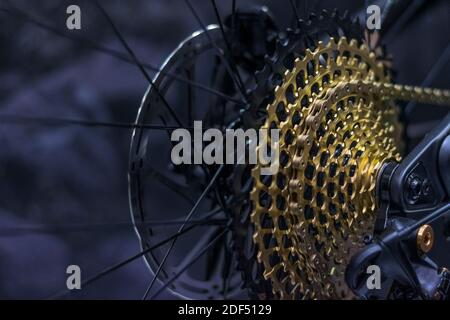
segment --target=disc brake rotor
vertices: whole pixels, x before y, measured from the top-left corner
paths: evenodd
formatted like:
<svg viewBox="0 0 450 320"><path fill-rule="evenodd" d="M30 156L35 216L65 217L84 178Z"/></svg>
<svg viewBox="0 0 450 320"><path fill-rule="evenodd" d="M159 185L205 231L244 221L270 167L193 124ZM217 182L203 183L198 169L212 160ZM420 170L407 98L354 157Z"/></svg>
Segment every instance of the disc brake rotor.
<svg viewBox="0 0 450 320"><path fill-rule="evenodd" d="M176 222L185 220L187 214L208 183L208 177L198 165L175 166L171 164L170 155L172 145L170 141L170 132L156 132L137 127L133 133L130 154L129 189L132 218L143 249L147 249L176 233L181 224L179 223L163 227L148 225L149 221L154 222L172 220ZM140 125L161 121L163 125L171 124L176 125L166 109L162 96L173 106L178 117L185 123L193 121L194 117L202 117L215 124L217 111L213 113L202 104L184 101L193 101L194 90L187 89L167 74L174 74L187 79L196 75L199 60L203 59L206 70L202 70L204 74L213 74L219 82L225 76L222 69L214 68L214 47L209 37L213 39L218 46L224 46L219 26L208 26L208 36L204 31L197 32L180 44L178 48L169 56L146 93L135 124ZM202 260L178 277L169 288L171 292L183 298L198 299L243 298L245 294L240 287L240 275L231 268L231 249L226 246L229 234L222 243L210 249ZM171 252L170 257L163 263L157 279L163 283L179 272L185 263L221 231L225 227L203 224L184 235ZM202 203L194 220L220 219L224 220L228 219L225 213L217 208L217 200L212 196L208 196ZM144 257L153 274L157 272L170 245L169 241L166 246L161 246L147 253ZM218 107L218 102L214 101L206 106ZM180 99L182 92L186 92L186 100ZM226 285L222 278L227 275ZM229 121L221 117L220 121ZM159 88L159 94L154 88ZM185 229L193 225L188 224Z"/></svg>

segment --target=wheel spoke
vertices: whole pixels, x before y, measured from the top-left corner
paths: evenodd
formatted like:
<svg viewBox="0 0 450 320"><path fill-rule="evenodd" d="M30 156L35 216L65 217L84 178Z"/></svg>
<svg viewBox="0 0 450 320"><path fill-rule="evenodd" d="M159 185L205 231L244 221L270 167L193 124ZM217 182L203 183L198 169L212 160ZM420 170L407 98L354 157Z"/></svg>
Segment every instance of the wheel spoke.
<svg viewBox="0 0 450 320"><path fill-rule="evenodd" d="M237 66L237 64L233 56L232 48L225 32L221 17L217 7L216 0L211 0L212 5L213 7L217 22L218 22L220 30L228 52L228 55L230 58L232 70L238 79L241 90L244 90L243 94L245 98L247 95L245 91L245 86Z"/></svg>
<svg viewBox="0 0 450 320"><path fill-rule="evenodd" d="M195 97L195 92L191 84L187 84L187 90L188 110L188 124L194 123L193 122L195 117L194 113ZM186 70L186 74L188 79L192 81L193 80L195 79L195 69L193 65L189 70Z"/></svg>
<svg viewBox="0 0 450 320"><path fill-rule="evenodd" d="M102 229L107 230L115 228L127 228L136 226L155 227L166 227L172 225L180 225L184 223L184 221L176 220L163 220L159 221L146 221L131 223L133 222L113 222L103 223L81 224L56 224L54 225L50 224L30 226L4 227L0 227L0 236L5 237L5 236L9 237L14 236L41 233L56 233L79 232L91 231L95 232ZM222 226L226 224L227 220L225 219L199 219L188 222L187 224L192 225L201 225Z"/></svg>
<svg viewBox="0 0 450 320"><path fill-rule="evenodd" d="M247 99L247 95L245 91L245 88L235 65L231 66L229 62L223 52L218 46L214 39L210 35L208 30L200 18L200 17L194 8L189 0L185 0L185 2L200 26L216 50L219 56L224 64L227 68L232 78L242 95L245 100Z"/></svg>
<svg viewBox="0 0 450 320"><path fill-rule="evenodd" d="M223 240L223 246L224 260L225 258L224 265L222 271L222 295L224 300L227 299L227 295L229 287L230 275L231 270L232 266L232 261L233 256L231 252L230 251L230 244L226 241L227 239L226 238L224 242Z"/></svg>
<svg viewBox="0 0 450 320"><path fill-rule="evenodd" d="M84 37L71 34L61 31L61 28L54 27L37 20L16 8L11 6L11 8L0 8L0 12L9 14L33 24L40 28L59 36L81 44L86 48L102 53L120 60L134 65L134 61L129 57L120 52L110 48L100 45L93 41ZM147 63L141 63L145 68L155 72L166 76L178 81L189 84L198 89L220 97L239 105L245 105L245 102L227 95L214 89L204 85L179 76L170 72L166 72L157 67Z"/></svg>
<svg viewBox="0 0 450 320"><path fill-rule="evenodd" d="M292 8L293 13L296 20L296 24L298 25L300 20L300 17L295 3L294 0L289 0L290 4Z"/></svg>
<svg viewBox="0 0 450 320"><path fill-rule="evenodd" d="M161 100L173 119L176 121L179 126L182 126L182 122L180 121L173 108L169 104L166 99L161 93L158 87L154 85L153 81L129 45L118 29L116 25L105 9L101 6L97 0L94 0L93 4L98 8L112 28L114 33L129 54L132 60L142 73L146 79L148 81L155 91L155 92Z"/></svg>
<svg viewBox="0 0 450 320"><path fill-rule="evenodd" d="M152 295L149 299L152 300L154 299L158 296L168 287L192 265L204 255L213 245L225 235L228 231L226 228L207 245L201 250L189 261L181 268L181 270L174 275L167 281L162 285L160 289ZM148 293L146 293L145 297L144 295L144 300L145 300Z"/></svg>
<svg viewBox="0 0 450 320"><path fill-rule="evenodd" d="M191 205L194 205L194 201L189 194L191 189L182 185L156 170L149 165L146 165L140 172L143 178L147 178L154 179L172 191L180 196L185 200Z"/></svg>
<svg viewBox="0 0 450 320"><path fill-rule="evenodd" d="M202 201L209 192L214 185L225 165L221 165L216 172L209 183L200 196L186 217L185 222L187 223L192 217L195 213L198 207ZM171 241L171 244L165 255L159 265L144 296L144 300L148 294L153 286L166 261L171 253L175 245L177 238ZM184 223L179 230L180 232L184 229L185 225Z"/></svg>
<svg viewBox="0 0 450 320"><path fill-rule="evenodd" d="M181 231L180 231L169 237L161 241L153 246L142 251L112 266L106 268L102 271L95 275L90 277L81 283L81 286L84 288L89 285L93 283L115 271L125 266L141 257L150 252L164 245L174 239L176 239L180 236L190 231L198 225L193 225ZM65 289L60 292L50 297L49 299L58 299L63 297L67 294L71 292L69 289Z"/></svg>
<svg viewBox="0 0 450 320"><path fill-rule="evenodd" d="M161 125L139 124L120 122L92 121L88 120L74 119L43 117L34 117L10 114L0 114L0 122L4 125L35 125L54 126L58 127L63 126L76 126L98 128L107 128L130 129L144 129L155 130L172 131L181 128L189 130L193 130L193 127L187 127L169 126Z"/></svg>

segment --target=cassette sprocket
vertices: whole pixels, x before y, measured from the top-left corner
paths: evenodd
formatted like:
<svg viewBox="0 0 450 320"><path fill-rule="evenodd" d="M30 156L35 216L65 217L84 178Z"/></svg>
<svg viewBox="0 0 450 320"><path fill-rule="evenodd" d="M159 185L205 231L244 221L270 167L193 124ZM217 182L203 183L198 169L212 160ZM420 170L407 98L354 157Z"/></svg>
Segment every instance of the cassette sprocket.
<svg viewBox="0 0 450 320"><path fill-rule="evenodd" d="M450 93L446 91L392 85L385 65L367 45L356 40L341 37L337 39L331 38L327 43L320 41L313 50L306 49L304 57L296 59L293 68L285 72L281 85L274 90L275 100L267 106L268 116L262 129L280 129L279 152L279 170L276 176L269 177L261 175L261 165L255 166L252 172L254 187L251 193L253 209L251 220L254 225L254 239L258 249L258 259L264 266L263 278L270 280L275 296L281 299L346 299L354 297L344 281L345 268L350 258L372 237L377 209L375 190L379 169L389 160L400 161L401 129L394 100L412 100L440 104L450 103ZM273 145L270 137L262 144Z"/></svg>
<svg viewBox="0 0 450 320"><path fill-rule="evenodd" d="M275 42L274 50L268 52L264 67L256 73L256 85L251 91L251 103L249 108L243 115L243 127L248 128L259 128L267 118L267 105L273 102L275 98L274 91L277 85L281 85L284 73L293 68L296 58L301 58L307 48L313 49L318 42L334 37L344 36L355 39L361 42L365 41L376 54L378 60L384 62L388 59L384 56L384 48L380 47L376 41L369 41L369 37L364 35L357 20L353 20L345 13L341 15L337 10L330 12L323 10L319 15L311 14L307 21L299 20L295 29L289 29L284 32L280 32ZM251 236L255 230L250 220L251 207L248 201L243 201L233 210L235 218L233 220L234 247L238 258L238 267L242 272L244 285L248 290L251 298L264 299L274 298L270 281L265 280L263 276L264 268L257 260L258 244L254 244ZM234 183L237 196L248 196L251 179L251 166L242 166L236 168ZM386 74L390 73L390 69L384 68Z"/></svg>

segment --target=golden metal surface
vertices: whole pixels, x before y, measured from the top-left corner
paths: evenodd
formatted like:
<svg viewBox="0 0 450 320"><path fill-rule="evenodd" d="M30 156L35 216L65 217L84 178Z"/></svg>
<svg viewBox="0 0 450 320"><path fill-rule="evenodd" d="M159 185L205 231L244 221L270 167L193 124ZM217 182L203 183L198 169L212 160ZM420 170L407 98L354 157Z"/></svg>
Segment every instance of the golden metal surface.
<svg viewBox="0 0 450 320"><path fill-rule="evenodd" d="M258 259L264 266L264 277L271 280L274 293L279 299L320 299L353 298L352 294L345 284L344 276L345 268L352 255L364 246L364 236L372 235L376 209L375 188L378 171L385 161L392 160L400 161L401 138L401 127L394 99L411 100L444 104L450 102L450 92L392 85L384 64L377 60L377 55L369 50L367 45L343 38L338 40L331 38L327 44L319 42L314 51L307 49L303 59L296 59L294 69L286 71L282 85L276 88L274 102L267 107L268 116L263 128L280 128L280 169L276 175L269 177L261 175L261 165L256 165L252 172L254 186L251 195L253 210L251 217L255 230L253 238L258 250ZM270 136L265 143L270 144Z"/></svg>
<svg viewBox="0 0 450 320"><path fill-rule="evenodd" d="M434 233L433 228L429 225L423 225L418 230L416 239L417 247L420 253L427 253L432 249L434 242Z"/></svg>

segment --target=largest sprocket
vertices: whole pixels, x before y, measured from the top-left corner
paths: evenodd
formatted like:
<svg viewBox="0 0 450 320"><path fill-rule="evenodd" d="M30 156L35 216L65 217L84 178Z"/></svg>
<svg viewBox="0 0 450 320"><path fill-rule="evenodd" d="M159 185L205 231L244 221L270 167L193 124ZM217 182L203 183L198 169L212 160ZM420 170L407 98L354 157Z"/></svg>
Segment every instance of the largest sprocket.
<svg viewBox="0 0 450 320"><path fill-rule="evenodd" d="M275 88L283 83L283 79L286 72L294 68L296 59L303 59L309 47L312 51L319 41L329 41L330 37L338 38L342 36L358 40L360 43L367 42L361 27L357 20L351 20L347 14L340 15L337 10L330 13L324 10L318 16L311 13L309 21L298 20L297 28L288 30L280 33L276 42L275 50L266 57L266 64L256 75L256 86L252 91L252 98L250 108L243 115L245 127L259 128L267 119L267 106L275 100ZM259 244L252 241L254 226L250 221L250 215L252 208L250 204L244 202L239 206L235 208L234 230L235 238L235 248L238 255L239 267L243 274L244 286L248 288L251 298L268 299L274 298L271 281L263 276L264 266L258 261L257 256ZM251 168L240 168L240 172L235 180L236 188L241 194L249 189L244 187L250 177ZM372 41L369 46L376 54L378 61L385 61L384 50ZM283 175L278 175L272 179L281 185L283 179ZM383 70L383 77L389 77L389 70L386 66ZM265 183L271 183L267 177Z"/></svg>

